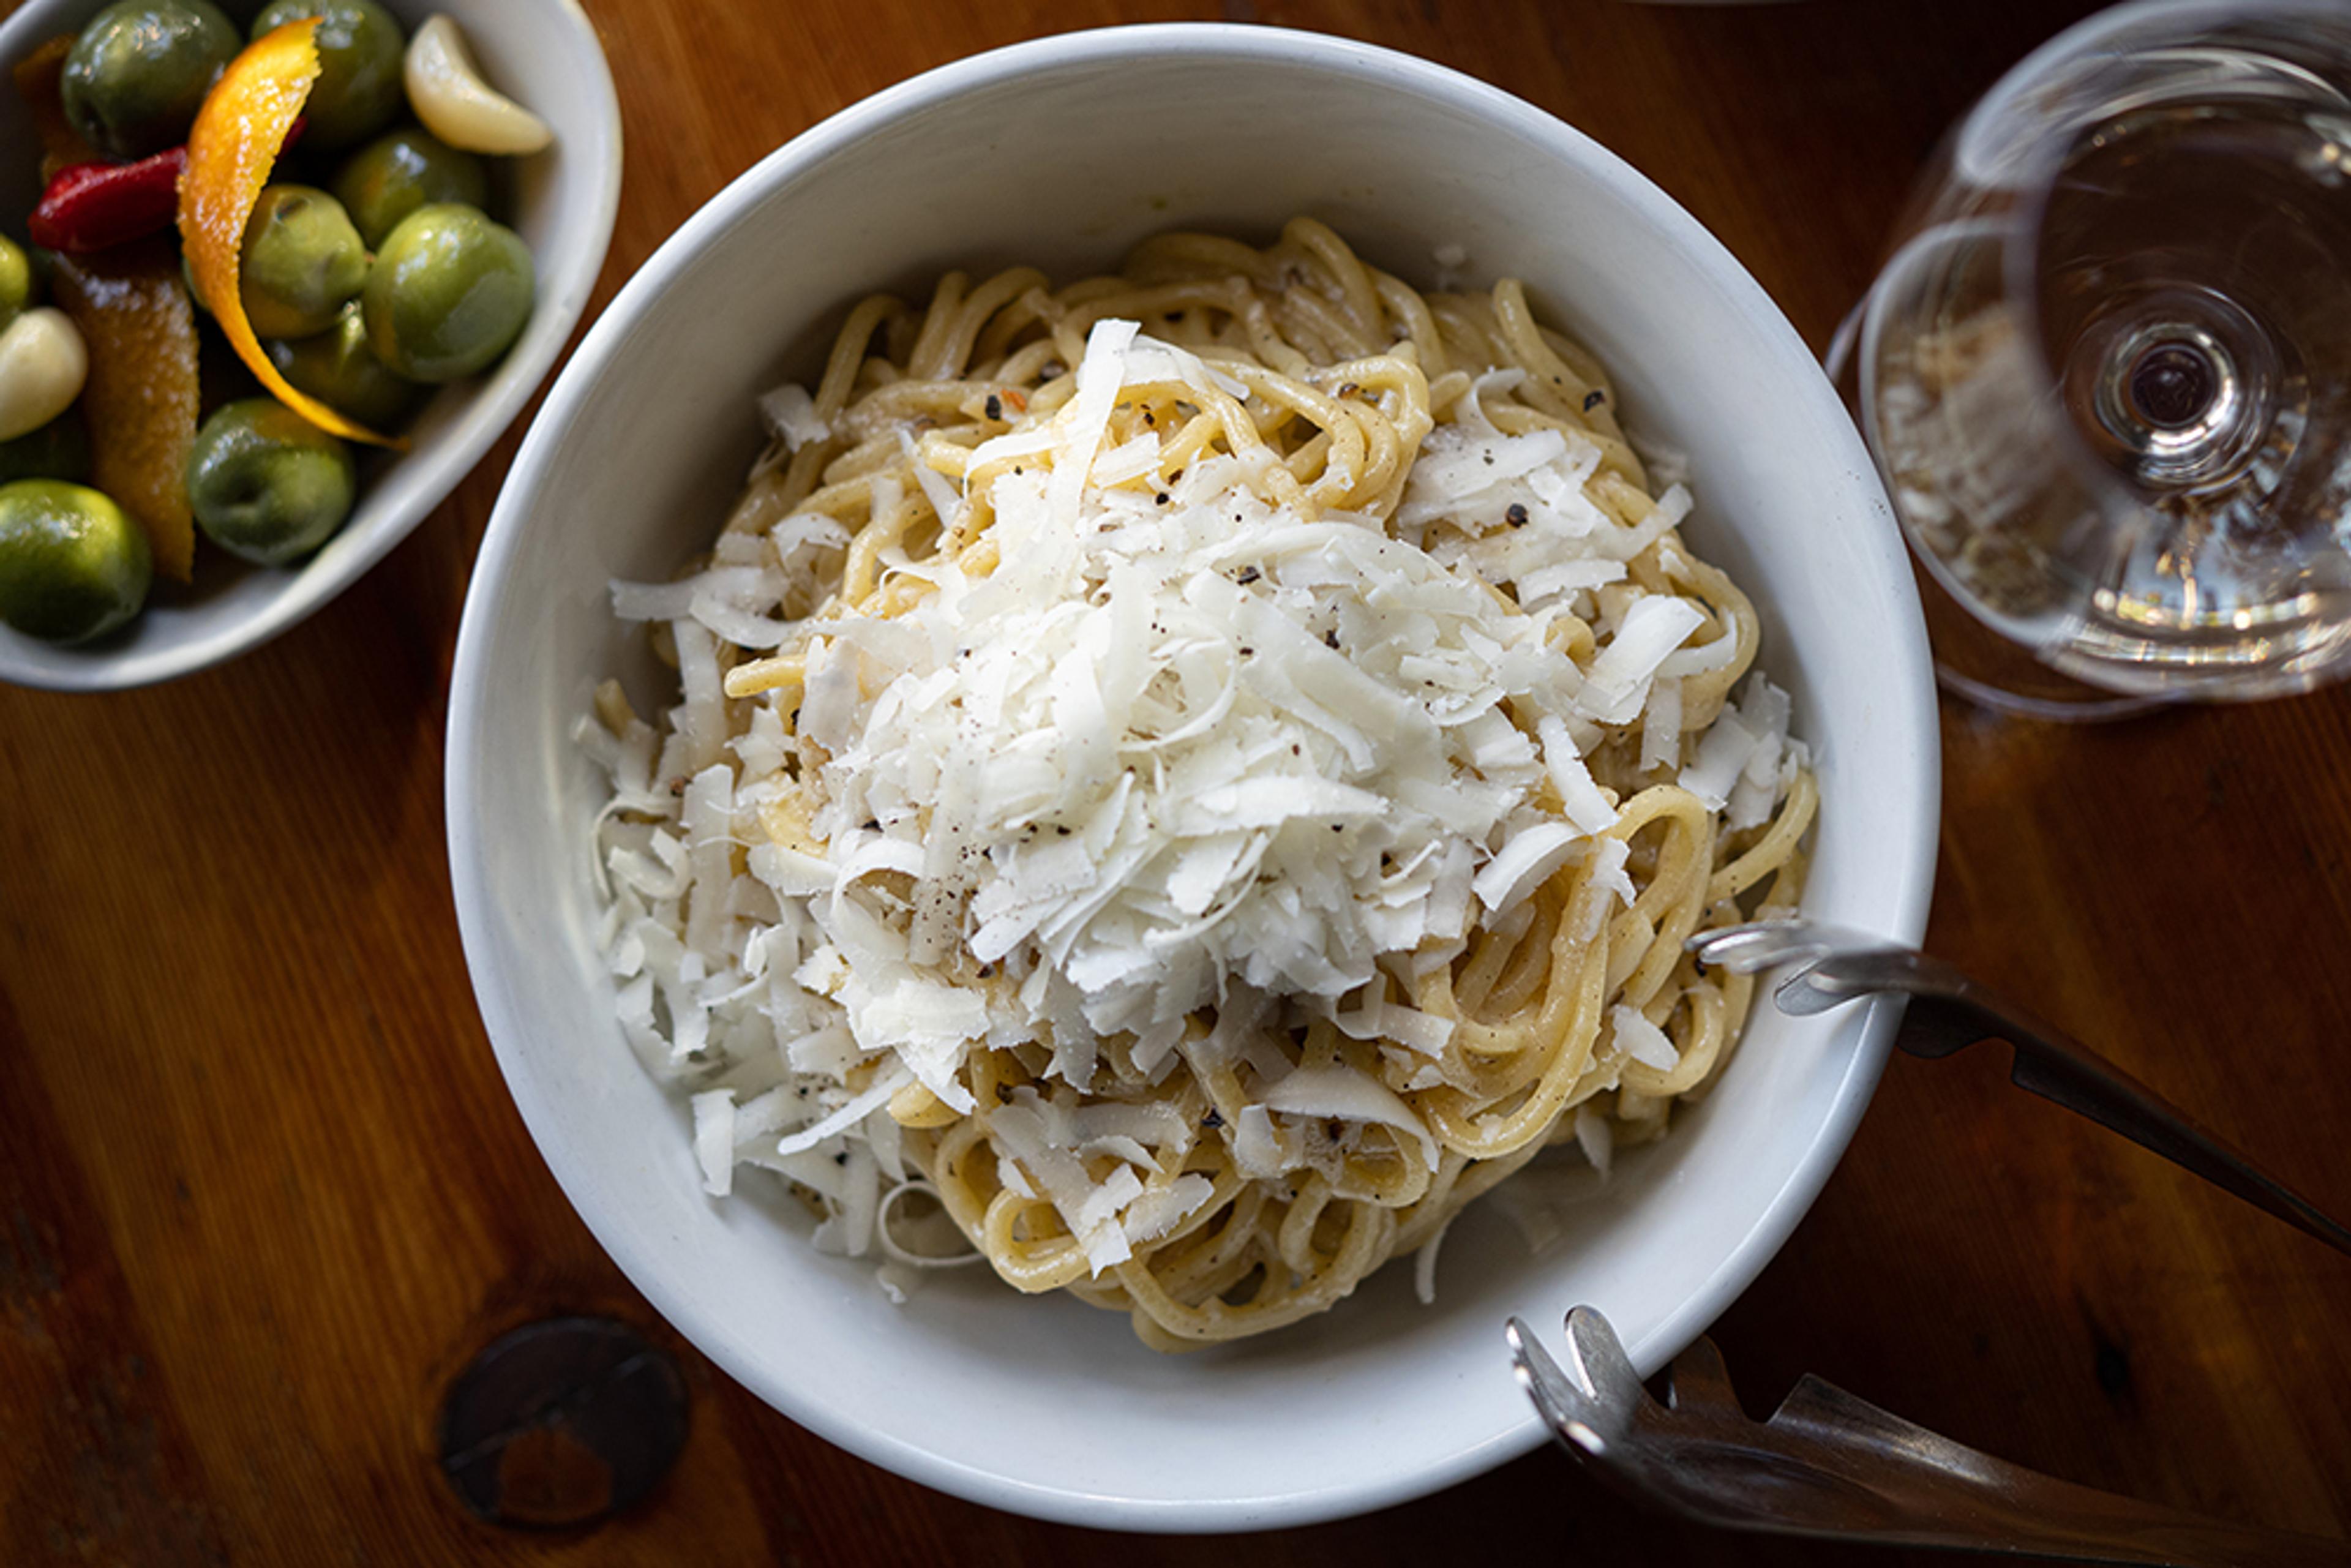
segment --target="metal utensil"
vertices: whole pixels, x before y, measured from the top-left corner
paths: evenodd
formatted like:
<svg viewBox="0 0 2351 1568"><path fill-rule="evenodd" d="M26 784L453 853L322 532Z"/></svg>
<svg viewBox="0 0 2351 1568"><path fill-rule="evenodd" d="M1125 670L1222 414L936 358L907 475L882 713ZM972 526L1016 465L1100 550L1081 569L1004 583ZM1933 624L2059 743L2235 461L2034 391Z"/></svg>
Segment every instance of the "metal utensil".
<svg viewBox="0 0 2351 1568"><path fill-rule="evenodd" d="M1776 987L1773 997L1782 1011L1800 1016L1816 1014L1868 995L1890 991L1913 998L1896 1044L1909 1055L1929 1060L1944 1058L1986 1039L2004 1039L2015 1048L2011 1082L2132 1140L2350 1256L2351 1231L2258 1167L2246 1155L2116 1066L2022 1007L1993 993L1946 961L1866 935L1799 918L1758 922L1702 933L1686 945L1702 962L1745 973L1792 961L1803 966Z"/></svg>
<svg viewBox="0 0 2351 1568"><path fill-rule="evenodd" d="M1596 1309L1578 1306L1566 1316L1568 1366L1563 1372L1520 1319L1507 1329L1518 1377L1559 1440L1603 1480L1625 1496L1711 1525L1777 1534L2179 1568L2264 1568L2351 1563L2346 1543L2220 1521L2077 1486L1987 1456L1890 1415L1813 1376L1803 1377L1766 1423L1750 1421L1739 1406L1719 1352L1703 1337L1672 1364L1670 1401L1663 1407L1649 1396L1611 1325Z"/></svg>

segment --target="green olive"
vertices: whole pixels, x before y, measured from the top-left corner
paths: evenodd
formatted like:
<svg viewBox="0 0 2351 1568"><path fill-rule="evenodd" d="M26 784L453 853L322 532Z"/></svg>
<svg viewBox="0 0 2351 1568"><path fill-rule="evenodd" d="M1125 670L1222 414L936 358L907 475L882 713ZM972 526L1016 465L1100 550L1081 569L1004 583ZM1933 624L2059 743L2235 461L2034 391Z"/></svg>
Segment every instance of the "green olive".
<svg viewBox="0 0 2351 1568"><path fill-rule="evenodd" d="M240 291L246 314L257 337L299 339L332 327L344 304L359 294L368 278L367 252L342 205L324 191L289 183L265 188L247 225L242 246Z"/></svg>
<svg viewBox="0 0 2351 1568"><path fill-rule="evenodd" d="M109 157L136 160L183 141L201 103L224 68L240 50L237 30L210 0L120 0L100 12L80 33L66 60L60 83L63 108L74 129L91 147Z"/></svg>
<svg viewBox="0 0 2351 1568"><path fill-rule="evenodd" d="M392 434L406 423L425 394L424 389L394 374L369 347L360 305L353 300L328 332L296 340L271 340L263 345L277 370L292 386L379 434Z"/></svg>
<svg viewBox="0 0 2351 1568"><path fill-rule="evenodd" d="M355 464L344 444L274 400L263 398L232 402L214 413L199 433L189 460L187 490L195 518L206 536L232 554L264 566L282 565L318 549L341 526L352 507L356 492Z"/></svg>
<svg viewBox="0 0 2351 1568"><path fill-rule="evenodd" d="M4 329L14 318L35 302L36 284L29 257L25 250L4 235L0 235L0 329Z"/></svg>
<svg viewBox="0 0 2351 1568"><path fill-rule="evenodd" d="M333 187L369 246L379 249L394 227L417 208L429 204L459 204L480 208L486 204L487 181L483 162L475 155L448 147L421 128L408 127L390 132L352 155L334 178Z"/></svg>
<svg viewBox="0 0 2351 1568"><path fill-rule="evenodd" d="M98 491L54 478L33 478L0 486L0 620L28 636L68 644L99 637L128 622L141 608L152 580L152 553L144 532L113 500Z"/></svg>
<svg viewBox="0 0 2351 1568"><path fill-rule="evenodd" d="M90 470L89 438L85 422L78 407L70 409L44 426L11 441L0 442L0 486L28 478L45 478L86 483Z"/></svg>
<svg viewBox="0 0 2351 1568"><path fill-rule="evenodd" d="M434 204L411 213L387 237L371 267L362 297L369 342L387 366L409 380L436 384L475 374L497 360L519 334L532 311L535 287L532 257L520 237L471 206Z"/></svg>
<svg viewBox="0 0 2351 1568"><path fill-rule="evenodd" d="M352 145L382 130L398 114L405 100L402 69L406 42L399 22L376 0L275 0L258 14L250 34L255 40L291 21L312 16L321 19L314 36L322 68L304 107L309 122L307 134L317 147L329 150Z"/></svg>

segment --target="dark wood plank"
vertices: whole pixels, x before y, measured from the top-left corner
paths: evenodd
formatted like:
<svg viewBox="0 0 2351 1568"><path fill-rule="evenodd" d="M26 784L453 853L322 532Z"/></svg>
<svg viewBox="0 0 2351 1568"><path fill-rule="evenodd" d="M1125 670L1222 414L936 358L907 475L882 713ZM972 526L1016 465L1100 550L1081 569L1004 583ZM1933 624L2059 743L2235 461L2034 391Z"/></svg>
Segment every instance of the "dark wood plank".
<svg viewBox="0 0 2351 1568"><path fill-rule="evenodd" d="M222 1560L221 1533L184 1427L158 1372L153 1349L90 1196L79 1156L61 1134L12 1010L0 999L0 1101L17 1121L0 1151L0 1447L11 1458L0 1479L0 1561L122 1561L151 1551L192 1563Z"/></svg>
<svg viewBox="0 0 2351 1568"><path fill-rule="evenodd" d="M1729 1539L1634 1512L1547 1452L1408 1508L1317 1529L1221 1542L1132 1540L1032 1523L935 1495L831 1449L698 1361L637 1299L569 1211L507 1103L474 1009L451 915L439 799L445 690L466 571L517 439L510 435L417 534L336 605L253 657L163 690L90 700L0 693L0 1562L512 1563L1427 1563L1491 1542L1600 1563L1896 1563L1907 1556ZM1985 1051L1939 1065L1896 1061L1847 1160L1783 1253L1716 1328L1752 1407L1812 1370L1952 1436L2089 1483L2311 1531L2351 1530L2351 1265L2005 1083L2005 1062ZM1014 0L972 7L904 0L588 0L613 61L628 125L627 189L599 304L702 202L773 146L854 99L932 65L1025 37L1117 21L1219 16L1341 33L1437 58L1531 99L1616 148L1720 234L1818 345L1865 283L1910 182L1944 126L2010 61L2089 7L2088 0L1836 0L1730 8L1455 0ZM1945 716L1947 806L1934 945L2076 1029L2342 1211L2351 1196L2336 1129L2351 1124L2351 1078L2337 1068L2351 981L2336 936L2351 924L2351 691L2079 732ZM559 1311L618 1315L680 1353L695 1390L693 1430L678 1470L636 1511L588 1535L514 1536L464 1516L434 1470L434 1419L445 1381L496 1333Z"/></svg>

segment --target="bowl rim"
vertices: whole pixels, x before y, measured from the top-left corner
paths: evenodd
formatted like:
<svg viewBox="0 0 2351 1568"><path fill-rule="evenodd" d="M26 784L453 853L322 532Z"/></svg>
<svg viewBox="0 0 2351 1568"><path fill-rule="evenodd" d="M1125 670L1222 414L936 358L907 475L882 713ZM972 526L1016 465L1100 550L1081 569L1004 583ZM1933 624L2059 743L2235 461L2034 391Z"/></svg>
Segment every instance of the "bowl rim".
<svg viewBox="0 0 2351 1568"><path fill-rule="evenodd" d="M142 651L70 650L60 663L26 662L0 639L0 682L39 690L82 694L131 690L175 680L238 657L287 632L354 585L452 497L488 451L514 424L563 353L591 300L616 224L622 173L623 131L616 89L600 37L579 0L535 0L584 50L579 89L590 100L590 114L604 133L604 156L582 166L591 199L576 247L570 235L560 236L566 256L581 257L562 294L551 298L542 286L540 303L552 306L561 329L545 333L529 351L510 356L447 433L446 444L426 454L403 454L402 462L426 458L430 476L422 493L392 511L390 522L327 572L298 569L294 582L254 614L206 633ZM40 30L29 18L44 8L29 0L0 22L0 61L12 59Z"/></svg>
<svg viewBox="0 0 2351 1568"><path fill-rule="evenodd" d="M1330 35L1238 24L1173 22L1094 28L1016 43L935 67L852 103L793 137L731 181L672 234L622 287L560 374L506 479L475 564L453 669L446 744L445 809L455 906L485 1026L526 1126L580 1218L647 1301L718 1366L782 1414L835 1446L902 1476L967 1500L1051 1521L1133 1531L1207 1533L1308 1525L1405 1502L1451 1486L1540 1447L1549 1434L1530 1405L1517 1424L1405 1473L1334 1487L1233 1499L1147 1500L1085 1494L976 1469L873 1427L848 1410L811 1405L763 1365L752 1344L695 1305L608 1219L580 1200L593 1180L591 1164L555 1135L553 1108L523 1086L530 1080L508 1041L521 1038L528 1013L496 968L484 840L472 804L481 789L489 625L506 594L532 506L567 427L633 335L637 318L711 246L781 187L855 141L962 95L1030 73L1185 53L1197 57L1279 61L1374 87L1401 87L1541 144L1669 232L1750 314L1795 368L1811 367L1809 393L1844 445L1853 482L1879 492L1884 537L1860 541L1896 591L1898 626L1886 657L1907 668L1918 737L1913 777L1898 782L1915 807L1909 842L1888 844L1891 937L1915 943L1924 933L1938 842L1940 767L1936 698L1924 622L1902 545L1859 432L1785 314L1725 246L1678 203L1617 155L1563 120L1498 88L1432 61ZM1646 1375L1694 1339L1757 1276L1805 1214L1845 1150L1890 1053L1900 1002L1882 998L1867 1005L1826 1117L1752 1229L1727 1252L1712 1274L1635 1353Z"/></svg>

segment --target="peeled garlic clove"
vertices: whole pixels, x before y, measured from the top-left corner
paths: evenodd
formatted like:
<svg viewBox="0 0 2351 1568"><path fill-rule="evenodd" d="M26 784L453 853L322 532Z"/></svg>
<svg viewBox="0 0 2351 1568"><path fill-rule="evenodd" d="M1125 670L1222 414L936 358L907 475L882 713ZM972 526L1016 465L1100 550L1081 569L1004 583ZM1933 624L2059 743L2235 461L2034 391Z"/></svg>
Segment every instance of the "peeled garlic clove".
<svg viewBox="0 0 2351 1568"><path fill-rule="evenodd" d="M544 150L553 140L549 125L486 84L455 23L446 16L434 16L415 32L404 57L403 70L406 93L416 116L433 134L450 146L463 151L496 155L523 155Z"/></svg>
<svg viewBox="0 0 2351 1568"><path fill-rule="evenodd" d="M66 412L81 393L88 373L88 355L81 335L69 318L53 308L41 308L21 313L0 334L0 441L11 440L38 430Z"/></svg>

